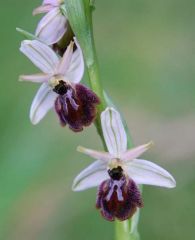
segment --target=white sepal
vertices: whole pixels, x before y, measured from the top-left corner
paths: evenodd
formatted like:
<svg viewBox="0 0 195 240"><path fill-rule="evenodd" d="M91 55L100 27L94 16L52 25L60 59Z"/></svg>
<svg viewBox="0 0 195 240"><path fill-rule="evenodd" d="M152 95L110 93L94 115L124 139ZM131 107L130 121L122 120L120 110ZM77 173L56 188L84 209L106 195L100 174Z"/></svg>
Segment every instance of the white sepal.
<svg viewBox="0 0 195 240"><path fill-rule="evenodd" d="M137 184L142 184L153 185L163 187L172 188L176 186L176 182L172 175L167 171L161 167L156 164L146 160L136 159L134 159L134 160L127 163L126 165L127 169L126 169L128 176L134 180Z"/></svg>
<svg viewBox="0 0 195 240"><path fill-rule="evenodd" d="M108 149L109 153L113 155L114 157L119 158L122 153L126 151L127 147L127 138L125 130L119 113L113 108L107 108L101 115L101 123L103 131L104 138Z"/></svg>
<svg viewBox="0 0 195 240"><path fill-rule="evenodd" d="M109 177L106 170L106 165L104 162L97 160L82 171L80 173L75 179L72 187L73 191L81 191L90 188L95 187L99 185L105 180Z"/></svg>
<svg viewBox="0 0 195 240"><path fill-rule="evenodd" d="M30 111L30 117L31 121L33 124L37 124L46 114L54 105L55 100L57 97L57 95L51 88L47 83L43 83L39 89L33 100Z"/></svg>
<svg viewBox="0 0 195 240"><path fill-rule="evenodd" d="M58 57L57 56L53 50L50 47L43 43L39 41L35 40L23 40L21 44L20 51L24 54L41 70L45 73L54 73L54 72L59 61Z"/></svg>

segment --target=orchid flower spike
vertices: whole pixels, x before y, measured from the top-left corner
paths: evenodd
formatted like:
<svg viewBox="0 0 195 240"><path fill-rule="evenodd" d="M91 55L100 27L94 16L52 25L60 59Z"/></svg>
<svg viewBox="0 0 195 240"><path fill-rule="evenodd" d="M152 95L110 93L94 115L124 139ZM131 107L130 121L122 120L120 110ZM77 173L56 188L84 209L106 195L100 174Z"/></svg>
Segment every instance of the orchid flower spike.
<svg viewBox="0 0 195 240"><path fill-rule="evenodd" d="M79 83L83 77L84 71L84 65L82 52L75 38L74 39L76 46L76 50L73 51L74 44L72 41L61 59L48 45L36 40L26 40L21 43L20 51L28 57L43 73L31 75L24 75L20 76L20 80L42 83L42 84L35 97L32 103L30 111L30 119L33 124L37 124L46 114L50 109L54 107L59 118L61 125L64 126L68 124L71 129L76 132L82 131L84 126L89 126L94 120L96 116L96 105L100 102L98 97L91 90Z"/></svg>
<svg viewBox="0 0 195 240"><path fill-rule="evenodd" d="M64 2L64 0L44 0L41 6L37 7L33 12L33 16L34 15L42 13L47 13L40 21L36 29L35 35L40 39L49 45L51 45L58 42L64 35L68 29L68 21L66 17L62 14L61 8Z"/></svg>
<svg viewBox="0 0 195 240"><path fill-rule="evenodd" d="M75 179L73 183L73 191L81 191L93 187L99 186L96 204L97 209L100 209L102 216L109 221L114 221L116 218L122 221L131 217L135 212L137 208L143 207L142 197L137 184L145 184L171 188L175 187L176 183L173 177L165 170L159 166L147 160L137 159L137 158L152 146L152 142L127 150L127 136L119 113L114 108L107 108L101 115L101 123L104 137L108 151L108 152L97 151L78 146L78 151L90 156L96 159L96 161L83 170Z"/></svg>

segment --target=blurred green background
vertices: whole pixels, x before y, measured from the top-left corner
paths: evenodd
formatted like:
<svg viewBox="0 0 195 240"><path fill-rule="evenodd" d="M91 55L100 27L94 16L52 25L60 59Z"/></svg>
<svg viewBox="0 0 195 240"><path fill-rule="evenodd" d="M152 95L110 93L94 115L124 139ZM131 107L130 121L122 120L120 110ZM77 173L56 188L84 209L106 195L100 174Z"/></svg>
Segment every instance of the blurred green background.
<svg viewBox="0 0 195 240"><path fill-rule="evenodd" d="M195 85L195 53L194 43L195 5L194 0L97 0L94 16L95 36L102 79L104 86L125 115L135 144L141 144L153 139L155 146L143 157L157 163L169 170L175 177L177 181L177 188L170 190L146 186L143 195L145 207L141 212L141 218L139 228L143 240L173 240L194 239L195 212L194 208L195 196ZM92 160L75 151L77 145L81 144L87 147L103 149L93 126L79 134L74 134L66 128L60 128L56 115L52 111L38 126L32 126L28 117L30 105L38 86L30 83L21 83L17 82L19 74L37 72L37 70L18 50L22 37L15 31L15 27L20 27L33 32L39 18L30 16L33 8L39 5L41 1L8 0L1 2L0 15L1 32L0 63L1 74L0 155L0 239L5 240L100 240L113 239L114 235L113 224L102 219L94 207L96 195L95 189L79 193L75 193L71 191L72 180L80 170L89 164Z"/></svg>

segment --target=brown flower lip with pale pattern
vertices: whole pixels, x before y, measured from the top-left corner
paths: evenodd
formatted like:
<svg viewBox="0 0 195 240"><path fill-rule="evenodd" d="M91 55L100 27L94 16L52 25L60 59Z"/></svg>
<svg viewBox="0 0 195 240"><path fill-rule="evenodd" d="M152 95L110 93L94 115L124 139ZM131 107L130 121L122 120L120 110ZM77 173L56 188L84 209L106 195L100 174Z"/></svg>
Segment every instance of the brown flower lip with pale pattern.
<svg viewBox="0 0 195 240"><path fill-rule="evenodd" d="M71 129L76 132L82 131L83 127L87 127L88 126L94 121L96 117L97 111L96 104L97 106L100 102L100 101L96 94L94 93L88 88L81 84L77 84L73 87L66 85L66 83L62 81L60 81L58 85L55 87L54 91L60 95L56 98L55 105L55 109L57 114L58 114L61 125L64 126L68 124L70 128Z"/></svg>
<svg viewBox="0 0 195 240"><path fill-rule="evenodd" d="M141 194L137 186L133 180L123 174L123 170L120 166L112 169L113 170L108 170L108 172L110 179L103 181L99 187L97 196L96 205L97 209L100 209L101 214L105 219L109 221L113 221L117 218L118 220L123 221L129 219L135 213L137 208L143 207L143 203L142 199Z"/></svg>
<svg viewBox="0 0 195 240"><path fill-rule="evenodd" d="M101 115L101 124L104 138L108 152L94 150L82 147L78 147L78 151L79 151L96 159L96 161L83 170L75 179L72 187L74 191L81 191L93 187L98 187L98 192L96 202L96 207L100 210L101 214L106 220L113 221L117 219L123 221L133 216L137 209L143 207L143 203L140 191L138 185L143 184L172 188L176 186L176 183L171 174L161 167L156 164L146 160L138 159L139 156L149 149L152 144L152 142L127 150L127 137L120 114L113 108L107 108Z"/></svg>

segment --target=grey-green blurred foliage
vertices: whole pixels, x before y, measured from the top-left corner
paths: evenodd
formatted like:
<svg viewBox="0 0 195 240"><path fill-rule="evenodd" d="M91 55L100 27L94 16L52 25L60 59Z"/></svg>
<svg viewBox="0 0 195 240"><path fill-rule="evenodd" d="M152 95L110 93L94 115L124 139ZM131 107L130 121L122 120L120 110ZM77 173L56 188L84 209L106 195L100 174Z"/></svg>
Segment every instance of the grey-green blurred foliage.
<svg viewBox="0 0 195 240"><path fill-rule="evenodd" d="M144 157L153 161L168 169L175 177L177 181L177 189L170 190L146 186L143 195L145 206L141 212L140 231L143 240L155 239L162 240L173 240L194 239L194 231L195 211L193 205L195 201L195 189L194 185L195 177L195 152L194 148L195 138L195 56L194 47L195 33L194 29L195 17L195 2L191 0L96 0L96 10L94 14L94 29L102 80L106 89L124 113L134 140L137 145L152 139L156 144ZM17 81L20 74L37 72L37 70L18 50L22 37L14 30L17 26L33 32L40 17L31 17L32 9L39 5L41 1L8 0L1 2L0 15L0 61L1 81L0 122L0 239L5 240L100 240L114 239L114 224L104 221L95 209L96 189L78 193L71 192L72 180L81 169L91 163L90 159L75 151L77 145L81 144L87 147L102 149L101 143L93 126L76 135L66 128L61 128L53 111L37 126L32 126L28 117L30 104L35 93L38 88L37 84L21 83Z"/></svg>

